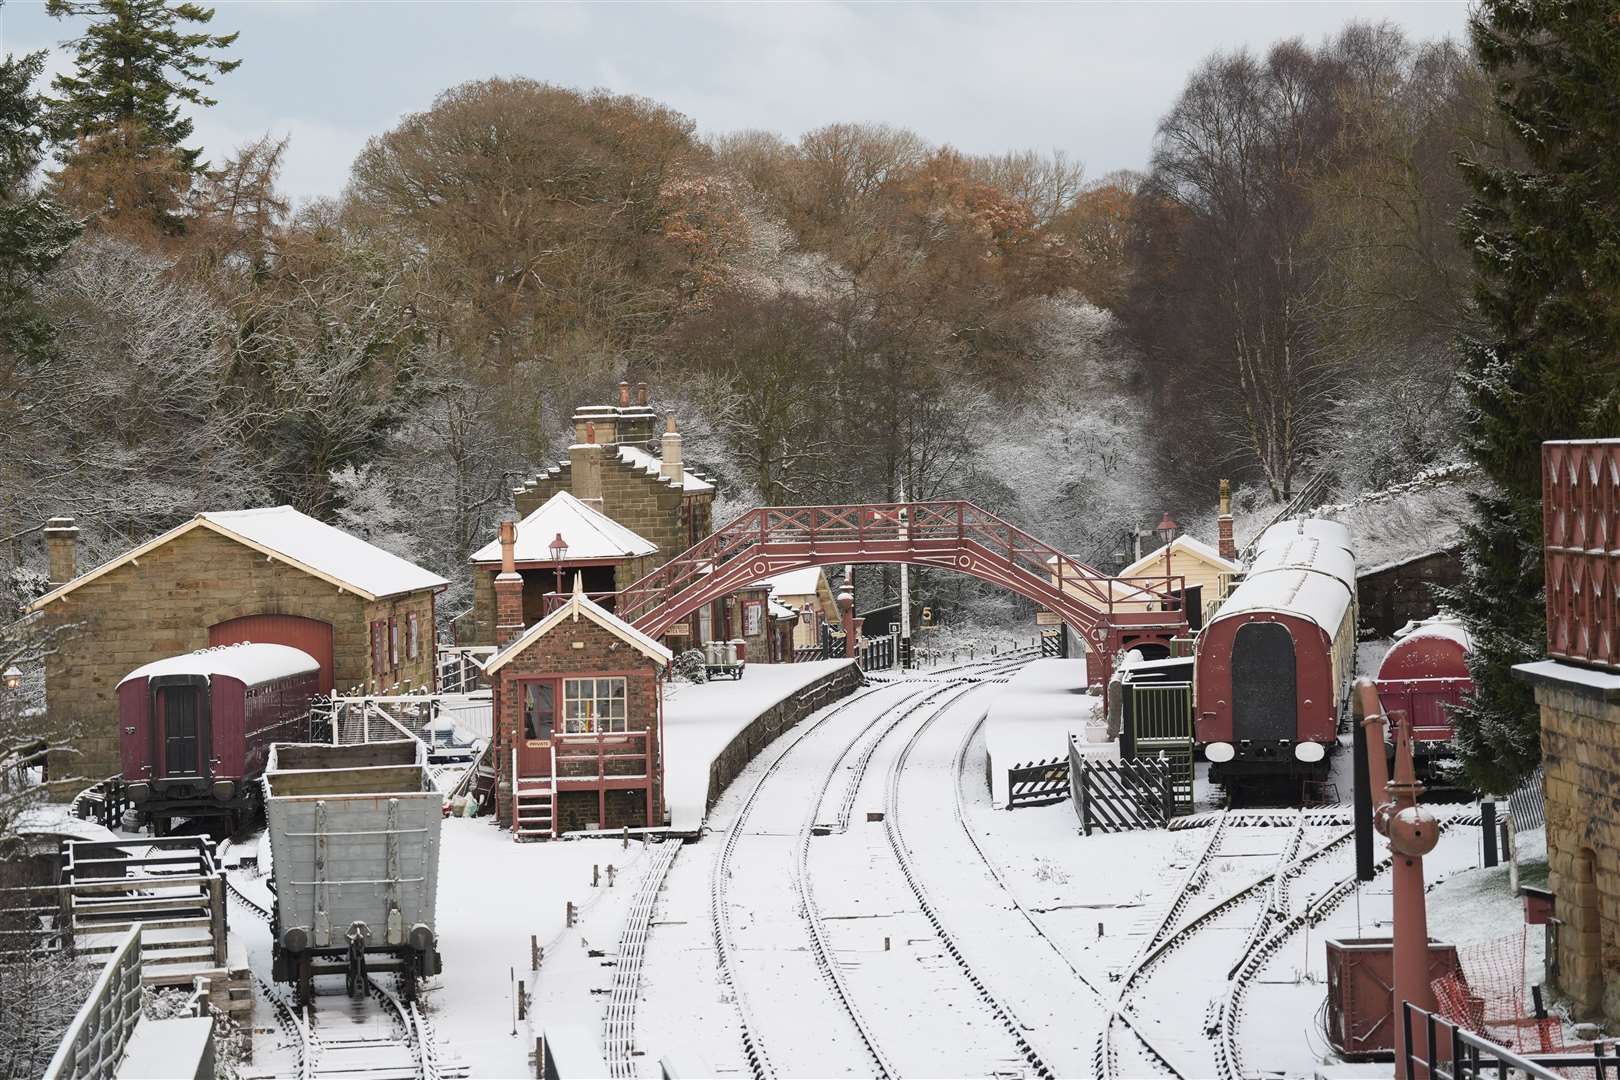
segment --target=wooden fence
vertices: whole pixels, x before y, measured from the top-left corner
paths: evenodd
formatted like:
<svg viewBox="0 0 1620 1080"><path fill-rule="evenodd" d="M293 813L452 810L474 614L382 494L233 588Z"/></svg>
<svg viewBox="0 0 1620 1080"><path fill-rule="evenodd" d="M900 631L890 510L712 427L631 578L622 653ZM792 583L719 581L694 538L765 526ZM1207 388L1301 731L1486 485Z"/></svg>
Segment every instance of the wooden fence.
<svg viewBox="0 0 1620 1080"><path fill-rule="evenodd" d="M1089 835L1094 830L1112 832L1165 827L1175 814L1174 773L1168 760L1116 759L1095 760L1082 755L1071 736L1070 757L1071 794L1084 834Z"/></svg>
<svg viewBox="0 0 1620 1080"><path fill-rule="evenodd" d="M73 800L72 811L79 819L94 821L111 831L120 828L124 812L133 806L126 785L121 775L115 775L104 780L83 791Z"/></svg>
<svg viewBox="0 0 1620 1080"><path fill-rule="evenodd" d="M1008 769L1008 798L1007 809L1046 805L1062 801L1070 796L1070 761L1066 758L1056 758L1048 761L1014 766Z"/></svg>

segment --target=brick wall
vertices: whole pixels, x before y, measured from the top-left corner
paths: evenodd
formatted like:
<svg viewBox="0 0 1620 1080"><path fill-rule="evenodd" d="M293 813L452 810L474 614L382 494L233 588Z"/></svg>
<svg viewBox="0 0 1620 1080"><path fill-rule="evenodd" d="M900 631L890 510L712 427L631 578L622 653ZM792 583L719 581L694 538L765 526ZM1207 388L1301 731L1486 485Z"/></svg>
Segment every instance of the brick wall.
<svg viewBox="0 0 1620 1080"><path fill-rule="evenodd" d="M134 668L157 659L206 647L211 625L240 616L269 613L294 615L326 621L333 626L334 680L338 688L365 684L371 677L367 611L420 611L424 656L400 671L416 680L431 680L433 657L432 595L424 592L396 604L370 605L355 595L203 528L198 528L74 590L44 612L53 625L80 624L46 662L48 716L51 726L71 724L78 728L71 760L52 760L52 776L78 775L99 779L119 771L115 685Z"/></svg>
<svg viewBox="0 0 1620 1080"><path fill-rule="evenodd" d="M662 821L662 793L658 746L659 668L654 661L590 619L564 620L499 669L494 689L496 722L497 814L502 824L511 822L511 754L521 730L521 699L516 685L523 677L554 677L626 675L626 727L632 731L648 731L655 765L650 781L656 816ZM594 792L564 792L558 809L561 830L580 829L599 819L598 795ZM635 821L622 820L625 812L616 800L610 805L608 818L601 827L645 826L645 795L635 790ZM561 704L559 695L558 712L561 724Z"/></svg>
<svg viewBox="0 0 1620 1080"><path fill-rule="evenodd" d="M1580 1017L1620 1020L1620 703L1581 689L1544 682L1536 685L1536 698L1540 706L1550 887L1555 896L1559 926L1557 962L1559 989L1571 999Z"/></svg>
<svg viewBox="0 0 1620 1080"><path fill-rule="evenodd" d="M1456 587L1462 583L1462 569L1459 551L1442 551L1362 575L1357 578L1357 596L1360 624L1380 637L1388 637L1410 620L1430 618L1437 613L1438 607L1433 590L1437 587Z"/></svg>

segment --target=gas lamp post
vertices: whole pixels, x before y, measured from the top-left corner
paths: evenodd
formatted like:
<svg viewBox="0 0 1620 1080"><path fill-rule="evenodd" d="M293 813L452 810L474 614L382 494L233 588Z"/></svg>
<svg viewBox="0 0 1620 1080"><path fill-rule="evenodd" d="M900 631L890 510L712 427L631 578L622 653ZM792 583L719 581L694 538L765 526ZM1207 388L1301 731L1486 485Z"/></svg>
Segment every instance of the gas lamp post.
<svg viewBox="0 0 1620 1080"><path fill-rule="evenodd" d="M549 546L549 550L554 563L556 579L556 591L560 596L562 592L561 572L563 560L567 557L569 546L559 531Z"/></svg>

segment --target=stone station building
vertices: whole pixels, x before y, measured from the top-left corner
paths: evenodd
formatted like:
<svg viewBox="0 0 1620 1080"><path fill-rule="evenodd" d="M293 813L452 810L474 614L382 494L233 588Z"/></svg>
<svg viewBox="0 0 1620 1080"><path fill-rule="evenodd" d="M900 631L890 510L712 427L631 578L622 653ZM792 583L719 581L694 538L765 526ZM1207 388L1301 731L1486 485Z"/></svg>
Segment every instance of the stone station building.
<svg viewBox="0 0 1620 1080"><path fill-rule="evenodd" d="M122 677L145 663L211 646L248 641L289 645L306 651L321 664L321 691L401 691L434 686L434 596L449 583L433 573L287 506L202 514L80 576L75 571L77 530L70 518L53 519L46 531L53 588L29 607L52 626L69 628L45 664L47 712L52 728L75 726L75 759L49 762L51 776L102 779L119 771L120 750L115 689Z"/></svg>

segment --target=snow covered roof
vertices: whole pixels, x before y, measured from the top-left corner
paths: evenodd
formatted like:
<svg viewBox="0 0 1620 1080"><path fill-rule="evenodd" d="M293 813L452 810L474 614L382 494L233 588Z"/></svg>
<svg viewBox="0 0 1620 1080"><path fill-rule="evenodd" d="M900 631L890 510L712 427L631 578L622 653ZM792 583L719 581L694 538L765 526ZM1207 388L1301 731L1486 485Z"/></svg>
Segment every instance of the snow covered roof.
<svg viewBox="0 0 1620 1080"><path fill-rule="evenodd" d="M94 841L114 841L119 839L116 833L93 821L78 818L67 803L39 802L28 806L16 815L12 823L13 832L20 836L45 836Z"/></svg>
<svg viewBox="0 0 1620 1080"><path fill-rule="evenodd" d="M1349 549L1349 530L1337 522L1314 519L1278 522L1263 533L1245 577L1222 604L1214 620L1250 611L1274 611L1303 616L1314 622L1331 637L1337 632L1355 592L1354 558Z"/></svg>
<svg viewBox="0 0 1620 1080"><path fill-rule="evenodd" d="M1167 546L1172 550L1172 560L1176 552L1184 552L1211 565L1224 572L1235 573L1240 569L1239 564L1220 555L1218 549L1191 536L1183 535L1174 538L1169 545L1162 546L1121 570L1118 577L1135 577L1150 573L1156 569L1162 570Z"/></svg>
<svg viewBox="0 0 1620 1080"><path fill-rule="evenodd" d="M638 447L620 443L611 448L620 460L630 465L641 469L650 476L659 477L662 471L662 459ZM685 493L711 492L715 490L714 485L692 472L683 468L682 473L682 488Z"/></svg>
<svg viewBox="0 0 1620 1080"><path fill-rule="evenodd" d="M424 590L445 588L449 581L342 530L316 520L287 505L235 511L205 512L42 596L29 609L36 612L75 589L198 528L206 528L368 600Z"/></svg>
<svg viewBox="0 0 1620 1080"><path fill-rule="evenodd" d="M243 643L212 647L154 661L137 668L119 681L119 686L134 679L179 674L233 677L251 685L270 680L319 671L321 666L313 657L299 649L280 644Z"/></svg>
<svg viewBox="0 0 1620 1080"><path fill-rule="evenodd" d="M773 596L769 602L770 611L773 617L780 619L797 619L798 611L789 605L778 600Z"/></svg>
<svg viewBox="0 0 1620 1080"><path fill-rule="evenodd" d="M669 664L673 655L671 651L653 638L598 605L583 593L580 578L576 575L575 590L566 603L525 631L495 654L484 667L485 676L492 676L504 665L565 620L576 620L582 616L595 623L662 665Z"/></svg>
<svg viewBox="0 0 1620 1080"><path fill-rule="evenodd" d="M552 540L560 534L569 546L564 562L633 558L657 552L656 545L565 491L560 491L516 524L514 556L517 562L554 562L550 548ZM500 543L497 538L476 551L471 557L473 563L498 564L501 558Z"/></svg>
<svg viewBox="0 0 1620 1080"><path fill-rule="evenodd" d="M815 566L786 572L767 579L761 583L770 586L772 596L812 596L818 593L820 584L824 577L823 567Z"/></svg>
<svg viewBox="0 0 1620 1080"><path fill-rule="evenodd" d="M1428 620L1411 621L1395 632L1394 637L1399 641L1427 638L1440 638L1460 644L1466 653L1472 650L1472 638L1466 629L1451 616L1441 615Z"/></svg>

